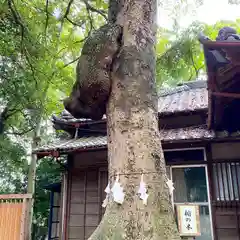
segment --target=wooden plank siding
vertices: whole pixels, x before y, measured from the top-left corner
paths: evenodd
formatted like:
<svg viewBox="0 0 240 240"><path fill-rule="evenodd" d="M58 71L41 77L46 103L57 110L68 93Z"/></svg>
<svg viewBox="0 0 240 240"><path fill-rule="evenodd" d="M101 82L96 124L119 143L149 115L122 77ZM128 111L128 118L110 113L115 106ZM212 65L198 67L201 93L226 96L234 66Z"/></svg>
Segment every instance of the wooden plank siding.
<svg viewBox="0 0 240 240"><path fill-rule="evenodd" d="M239 198L240 188L240 176L238 176L239 169L240 155L240 143L235 143L212 143L210 151L211 157L209 160L208 166L210 174L211 186L211 196L212 212L214 220L214 224L215 240L240 240L240 203Z"/></svg>
<svg viewBox="0 0 240 240"><path fill-rule="evenodd" d="M8 195L0 195L0 239L7 240L27 240L29 239L27 234L28 220L28 213L27 208L29 201L30 198L31 200L31 195L29 194L10 194Z"/></svg>
<svg viewBox="0 0 240 240"><path fill-rule="evenodd" d="M88 238L97 227L103 215L104 211L101 205L105 197L104 190L107 184L108 179L107 166L107 150L102 151L88 152L74 155L72 160L71 169L69 173L69 191L68 195L69 206L67 230L67 240L84 240ZM209 142L205 147L207 155L208 176L210 191L210 199L212 210L213 225L214 235L216 240L240 240L240 203L239 198L240 194L240 175L235 174L240 170L240 142L224 143L213 143ZM191 163L185 161L186 162L176 163L182 165ZM226 169L228 166L230 170L227 173ZM234 177L229 175L235 173ZM233 191L239 190L237 194ZM235 181L239 185L235 186ZM233 165L233 170L230 169ZM230 195L229 191L233 192ZM175 147L179 149L182 147Z"/></svg>
<svg viewBox="0 0 240 240"><path fill-rule="evenodd" d="M239 235L239 223L240 209L235 208L237 207L229 208L216 207L215 210L216 217L216 221L215 225L216 229L215 229L217 237L217 240L238 240L240 236Z"/></svg>
<svg viewBox="0 0 240 240"><path fill-rule="evenodd" d="M104 190L106 186L107 182L107 170L101 170L101 167L97 167L94 169L80 169L76 172L72 172L71 177L71 184L69 213L68 230L68 239L71 240L75 239L82 240L89 239L87 238L91 235L98 225L101 219L104 212L101 206L102 202L104 198Z"/></svg>
<svg viewBox="0 0 240 240"><path fill-rule="evenodd" d="M9 240L19 240L20 235L21 231L21 219L23 208L23 203L21 202L8 202L4 203L0 203L0 229L1 227L0 235L0 239Z"/></svg>

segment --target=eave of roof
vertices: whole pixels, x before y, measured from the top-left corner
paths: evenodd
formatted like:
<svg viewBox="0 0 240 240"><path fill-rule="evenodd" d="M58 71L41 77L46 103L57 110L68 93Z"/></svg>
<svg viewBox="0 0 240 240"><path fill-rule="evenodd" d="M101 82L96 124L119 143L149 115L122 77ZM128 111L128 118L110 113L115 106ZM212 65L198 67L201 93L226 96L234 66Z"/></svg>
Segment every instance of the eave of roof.
<svg viewBox="0 0 240 240"><path fill-rule="evenodd" d="M179 142L177 143L188 141L194 142L195 141L210 141L216 139L221 140L219 139L234 138L240 137L240 132L236 132L231 134L227 132L215 132L211 130L209 131L206 125L203 126L191 127L186 128L170 129L165 129L160 130L160 134L162 143L172 143ZM67 153L81 151L87 151L93 149L107 149L107 136L93 136L89 137L84 137L76 139L60 140L40 147L36 149L32 152L40 156L54 155L54 152Z"/></svg>
<svg viewBox="0 0 240 240"><path fill-rule="evenodd" d="M206 81L197 81L189 82L175 88L163 89L159 92L159 98L158 107L160 116L173 115L177 113L190 113L207 110L208 106L208 94L206 86ZM107 144L107 140L106 136L97 136L93 137L83 137L79 139L70 139L49 144L34 150L34 153L42 155L55 151L66 152L78 150L85 151L85 150L94 149L106 148ZM171 142L191 140L193 141L203 139L211 139L215 137L215 133L206 129L208 128L200 126L201 127L180 128L176 129L160 130L161 136L163 142ZM76 119L66 111L63 111L60 117L55 117L53 118L55 125L61 126L64 125L73 125L79 127L86 124L92 124L101 123L106 121L106 117L99 121L93 121L89 119Z"/></svg>
<svg viewBox="0 0 240 240"><path fill-rule="evenodd" d="M217 40L213 41L203 35L198 39L203 46L204 51L206 68L208 77L209 97L208 125L208 128L215 129L232 129L234 124L231 122L228 126L228 122L227 120L223 127L221 120L225 118L220 114L221 110L217 109L228 104L224 101L231 99L239 99L240 94L239 92L239 88L233 85L235 80L238 84L238 77L233 77L240 72L239 63L239 57L240 41L236 39L234 40L228 40L228 39L221 41ZM240 128L237 120L235 130ZM221 53L222 51L226 53L228 57ZM232 89L229 89L230 85L232 85Z"/></svg>
<svg viewBox="0 0 240 240"><path fill-rule="evenodd" d="M204 80L199 80L197 81L187 82L179 86L172 88L166 88L159 91L158 111L160 118L168 115L175 115L183 113L187 113L201 111L207 111L208 107L208 99L207 82ZM59 117L53 115L53 122L58 130L60 125L80 126L84 125L102 123L106 122L106 116L104 116L102 120L98 121L93 121L90 119L76 119L70 114L65 109Z"/></svg>

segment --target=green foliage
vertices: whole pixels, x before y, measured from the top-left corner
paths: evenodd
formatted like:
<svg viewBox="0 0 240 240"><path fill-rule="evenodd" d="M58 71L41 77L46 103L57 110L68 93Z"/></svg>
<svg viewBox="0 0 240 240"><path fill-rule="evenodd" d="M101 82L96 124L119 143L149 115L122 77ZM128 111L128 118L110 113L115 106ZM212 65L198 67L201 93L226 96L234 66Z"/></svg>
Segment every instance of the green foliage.
<svg viewBox="0 0 240 240"><path fill-rule="evenodd" d="M22 193L26 192L28 165L30 157L32 139L37 126L41 123L41 132L43 141L48 138L48 127L42 124L54 113L59 113L63 108L61 100L69 93L75 79L75 65L80 53L84 41L91 31L103 24L105 20L104 15L108 5L103 1L74 1L43 1L39 0L27 1L0 0L0 118L3 108L7 110L3 119L4 127L4 132L0 134L0 174L0 193ZM36 199L34 209L34 222L35 230L34 239L40 239L46 232L49 203L49 193L43 188L49 183L59 180L60 172L59 166L56 162L44 160L37 163L36 184Z"/></svg>
<svg viewBox="0 0 240 240"><path fill-rule="evenodd" d="M225 26L231 26L235 28L240 33L240 19L238 19L234 22L220 21L213 25L209 25L197 22L192 23L188 28L177 32L177 33L168 31L163 29L159 29L158 36L157 49L156 47L157 55L157 80L159 87L163 84L174 85L187 81L194 80L199 77L205 73L205 68L203 51L201 46L198 40L198 34L202 32L209 37L214 40L216 37L220 29Z"/></svg>
<svg viewBox="0 0 240 240"><path fill-rule="evenodd" d="M36 176L36 189L34 209L34 227L35 231L33 231L33 239L39 239L39 237L45 234L46 234L47 230L48 223L49 209L49 204L50 192L45 189L47 185L61 181L61 173L62 169L60 166L54 159L50 158L44 158L38 162L37 172Z"/></svg>
<svg viewBox="0 0 240 240"><path fill-rule="evenodd" d="M25 185L24 178L26 175L27 168L26 155L25 149L16 142L15 142L8 137L4 135L5 136L0 136L0 150L1 148L0 155L0 192L3 193L19 193L24 192Z"/></svg>
<svg viewBox="0 0 240 240"><path fill-rule="evenodd" d="M46 1L37 0L31 1L2 1L0 20L1 21L0 36L1 41L0 48L0 53L2 60L0 64L1 71L0 76L1 79L0 84L0 103L4 103L12 113L6 120L5 130L10 129L21 131L27 131L35 128L39 118L48 118L51 113L61 111L63 107L58 97L69 92L75 79L75 63L78 57L85 38L96 26L104 22L103 13L106 4L103 4L103 10L96 9L98 12L93 11L102 1L91 5L87 2L68 5L72 2ZM58 19L54 14L57 8L60 11L61 15ZM77 14L74 9L82 9ZM68 12L69 5L71 7Z"/></svg>

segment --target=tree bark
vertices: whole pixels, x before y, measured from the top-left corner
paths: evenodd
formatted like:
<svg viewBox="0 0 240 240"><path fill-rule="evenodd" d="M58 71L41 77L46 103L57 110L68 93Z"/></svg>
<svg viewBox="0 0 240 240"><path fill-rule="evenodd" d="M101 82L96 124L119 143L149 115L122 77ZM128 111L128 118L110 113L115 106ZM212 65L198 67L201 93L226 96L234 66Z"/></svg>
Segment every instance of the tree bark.
<svg viewBox="0 0 240 240"><path fill-rule="evenodd" d="M27 235L25 239L32 239L32 231L34 204L35 196L34 198L35 193L35 189L36 173L37 160L37 156L36 154L32 154L28 172L28 178L27 193L31 194L32 196L28 203L28 224ZM36 127L33 134L34 135L32 141L32 149L35 149L39 144L40 134L41 122L42 118L40 117L39 119Z"/></svg>
<svg viewBox="0 0 240 240"><path fill-rule="evenodd" d="M167 179L165 163L160 139L160 135L158 127L157 103L158 99L156 90L155 77L155 54L154 47L156 27L156 11L157 9L156 0L125 0L117 21L125 20L121 23L123 27L122 45L118 55L114 61L112 73L112 90L107 109L108 151L109 179L112 184L115 179L118 172L120 175L120 182L124 189L125 195L125 200L121 206L111 200L108 205L104 217L96 230L88 240L171 240L180 239L177 229L169 190L166 183ZM145 207L137 195L142 172L144 173L144 180L147 184L149 197L148 203Z"/></svg>

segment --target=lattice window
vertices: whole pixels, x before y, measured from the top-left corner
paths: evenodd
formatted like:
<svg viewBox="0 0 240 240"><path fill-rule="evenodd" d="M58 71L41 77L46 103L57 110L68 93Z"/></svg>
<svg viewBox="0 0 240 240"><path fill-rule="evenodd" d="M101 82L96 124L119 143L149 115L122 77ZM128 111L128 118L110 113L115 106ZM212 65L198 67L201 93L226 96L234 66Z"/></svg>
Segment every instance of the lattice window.
<svg viewBox="0 0 240 240"><path fill-rule="evenodd" d="M222 162L220 163L214 163L213 166L213 173L215 200L220 201L236 201L240 199L240 167L239 163L235 162L236 163L230 162Z"/></svg>
<svg viewBox="0 0 240 240"><path fill-rule="evenodd" d="M50 216L50 240L59 240L60 238L59 233L60 235L60 200L61 194L57 192L51 192L51 199Z"/></svg>

